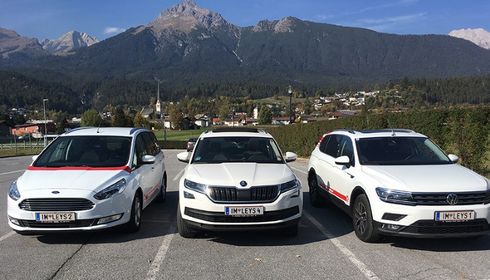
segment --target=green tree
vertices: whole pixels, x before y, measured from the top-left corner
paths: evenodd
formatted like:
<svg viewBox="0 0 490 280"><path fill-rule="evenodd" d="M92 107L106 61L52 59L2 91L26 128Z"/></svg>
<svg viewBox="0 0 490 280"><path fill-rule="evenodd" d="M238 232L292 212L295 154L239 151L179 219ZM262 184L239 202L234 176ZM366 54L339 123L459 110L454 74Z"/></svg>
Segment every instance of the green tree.
<svg viewBox="0 0 490 280"><path fill-rule="evenodd" d="M271 111L267 106L263 106L259 112L258 120L260 125L271 124L272 122L272 115Z"/></svg>
<svg viewBox="0 0 490 280"><path fill-rule="evenodd" d="M91 109L86 111L82 114L81 122L81 126L92 126L97 127L101 125L102 121L102 119L99 114L95 109Z"/></svg>
<svg viewBox="0 0 490 280"><path fill-rule="evenodd" d="M68 124L67 118L67 114L62 112L56 112L53 117L53 119L55 123L55 131L57 134L61 134L64 133L66 128L67 128Z"/></svg>
<svg viewBox="0 0 490 280"><path fill-rule="evenodd" d="M183 129L184 123L184 117L182 112L179 107L174 105L169 108L169 113L170 119L175 129Z"/></svg>
<svg viewBox="0 0 490 280"><path fill-rule="evenodd" d="M134 127L138 127L151 128L151 125L148 120L144 118L140 112L137 112L135 115L133 122Z"/></svg>
<svg viewBox="0 0 490 280"><path fill-rule="evenodd" d="M128 119L124 111L121 107L117 107L113 113L112 120L112 126L115 127L126 127L131 125L128 123Z"/></svg>

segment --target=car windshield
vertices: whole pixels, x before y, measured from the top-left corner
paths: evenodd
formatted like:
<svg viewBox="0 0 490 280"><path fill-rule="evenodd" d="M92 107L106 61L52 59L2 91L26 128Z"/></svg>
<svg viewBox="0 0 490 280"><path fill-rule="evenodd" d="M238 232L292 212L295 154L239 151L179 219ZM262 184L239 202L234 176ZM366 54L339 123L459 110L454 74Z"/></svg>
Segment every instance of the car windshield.
<svg viewBox="0 0 490 280"><path fill-rule="evenodd" d="M364 165L422 165L445 164L450 164L452 163L445 153L428 138L420 137L380 137L376 138L362 138L357 141L360 163Z"/></svg>
<svg viewBox="0 0 490 280"><path fill-rule="evenodd" d="M197 143L192 162L195 163L216 163L239 162L273 163L283 163L283 159L278 147L274 140L270 138L258 137L209 137L201 140Z"/></svg>
<svg viewBox="0 0 490 280"><path fill-rule="evenodd" d="M126 165L129 158L131 143L131 137L105 136L65 136L57 138L38 158L32 166L39 167L80 167L84 166L89 167L114 167Z"/></svg>

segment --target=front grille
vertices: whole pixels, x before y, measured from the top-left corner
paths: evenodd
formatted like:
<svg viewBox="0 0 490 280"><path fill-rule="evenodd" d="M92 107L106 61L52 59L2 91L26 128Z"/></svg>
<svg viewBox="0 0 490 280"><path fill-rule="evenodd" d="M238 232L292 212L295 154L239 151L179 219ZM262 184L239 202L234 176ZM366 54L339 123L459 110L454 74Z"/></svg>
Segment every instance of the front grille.
<svg viewBox="0 0 490 280"><path fill-rule="evenodd" d="M412 193L413 199L417 205L450 205L447 201L447 196L450 194L456 194L458 198L456 205L464 205L485 204L490 203L490 192L457 192L455 193Z"/></svg>
<svg viewBox="0 0 490 280"><path fill-rule="evenodd" d="M477 220L461 222L436 222L432 220L421 220L416 222L411 225L404 228L401 232L424 234L450 234L473 233L484 232L489 229L489 225L486 219L477 219Z"/></svg>
<svg viewBox="0 0 490 280"><path fill-rule="evenodd" d="M234 223L260 222L265 222L281 220L286 219L295 215L299 213L299 207L295 206L287 209L275 211L265 211L263 215L257 216L243 216L239 217L229 216L226 215L222 212L212 212L189 208L186 207L184 211L185 215L198 219L211 222Z"/></svg>
<svg viewBox="0 0 490 280"><path fill-rule="evenodd" d="M277 197L279 193L279 186L275 185L271 186L267 186L253 187L249 189L240 189L233 187L209 187L209 195L212 200L216 202L231 202L244 203L265 202L269 202L274 201Z"/></svg>
<svg viewBox="0 0 490 280"><path fill-rule="evenodd" d="M89 200L81 198L42 198L38 199L26 199L22 201L19 205L20 208L27 211L75 211L88 210L94 208L94 203Z"/></svg>
<svg viewBox="0 0 490 280"><path fill-rule="evenodd" d="M79 220L63 223L44 223L33 220L19 220L19 222L22 227L39 228L73 228L88 227L94 225L96 219L89 219L87 220Z"/></svg>

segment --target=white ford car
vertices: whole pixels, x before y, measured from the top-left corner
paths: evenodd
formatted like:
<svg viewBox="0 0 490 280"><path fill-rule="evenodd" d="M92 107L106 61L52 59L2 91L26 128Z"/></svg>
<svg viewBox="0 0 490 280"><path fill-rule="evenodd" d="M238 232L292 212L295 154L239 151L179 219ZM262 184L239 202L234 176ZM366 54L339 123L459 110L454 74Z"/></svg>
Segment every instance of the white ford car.
<svg viewBox="0 0 490 280"><path fill-rule="evenodd" d="M44 149L40 155L35 157L33 162L17 180L11 184L8 196L8 224L14 230L20 233L99 230L115 226L124 225L129 232L137 231L140 226L142 210L155 199L163 201L166 195L166 174L163 160L164 156L153 133L145 129L131 128L81 128L66 133L60 136Z"/></svg>
<svg viewBox="0 0 490 280"><path fill-rule="evenodd" d="M177 222L179 234L184 237L193 237L201 230L238 230L261 229L282 229L285 234L293 236L297 234L298 223L302 213L302 192L300 183L286 163L296 159L296 154L288 152L284 157L275 141L270 134L260 130L247 128L236 129L228 128L222 128L201 134L192 153L185 152L178 155L178 160L189 163L180 181L179 192L179 204L177 212Z"/></svg>
<svg viewBox="0 0 490 280"><path fill-rule="evenodd" d="M382 235L389 235L419 237L454 237L483 235L489 231L490 211L490 188L488 179L456 163L459 157L453 155L447 155L427 137L409 130L394 129L367 131L341 130L325 134L311 155L308 168L309 195L311 203L315 206L321 206L327 199L343 209L352 216L354 230L359 239L368 242L374 242Z"/></svg>

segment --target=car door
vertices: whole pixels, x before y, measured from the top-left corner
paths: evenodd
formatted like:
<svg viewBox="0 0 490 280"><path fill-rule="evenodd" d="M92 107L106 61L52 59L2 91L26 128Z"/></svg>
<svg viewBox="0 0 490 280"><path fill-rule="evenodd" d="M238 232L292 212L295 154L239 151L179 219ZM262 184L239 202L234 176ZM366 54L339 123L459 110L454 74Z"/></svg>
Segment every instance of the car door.
<svg viewBox="0 0 490 280"><path fill-rule="evenodd" d="M147 193L149 202L158 195L158 190L161 185L161 181L163 177L163 154L158 145L154 140L152 136L152 133L148 132L143 132L142 134L146 149L147 154L151 155L155 157L155 162L151 164L146 164L151 166L150 176L149 180L152 186L152 188L148 194Z"/></svg>
<svg viewBox="0 0 490 280"><path fill-rule="evenodd" d="M342 135L340 139L338 157L343 156L349 157L350 161L350 165L340 165L333 163L333 174L331 183L334 187L335 191L334 195L343 201L347 204L349 203L349 197L354 187L355 171L355 166L356 164L354 154L354 149L352 141L350 137Z"/></svg>
<svg viewBox="0 0 490 280"><path fill-rule="evenodd" d="M146 144L143 137L142 132L136 136L134 151L133 156L133 172L136 173L135 177L136 177L140 187L143 192L143 205L145 208L149 201L149 195L153 187L152 165L148 164L144 164L142 161L142 157L148 154Z"/></svg>

